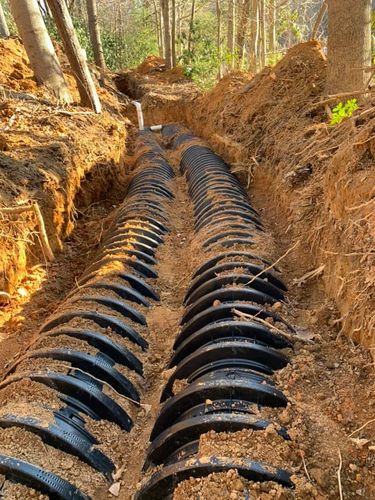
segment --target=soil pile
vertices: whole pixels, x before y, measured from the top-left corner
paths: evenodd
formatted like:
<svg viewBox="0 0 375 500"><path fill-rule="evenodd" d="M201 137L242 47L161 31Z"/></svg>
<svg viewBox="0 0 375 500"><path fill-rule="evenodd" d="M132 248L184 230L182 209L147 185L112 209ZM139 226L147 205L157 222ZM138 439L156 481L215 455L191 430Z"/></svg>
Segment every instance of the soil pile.
<svg viewBox="0 0 375 500"><path fill-rule="evenodd" d="M330 110L340 99L325 96L326 60L317 41L296 45L274 68L266 68L252 79L250 75L236 73L228 75L212 90L202 95L193 92L190 97L184 94L179 99L177 88L167 102L162 89L159 96L154 88L152 97L146 95L142 101L148 123L165 123L173 120L183 122L198 135L204 137L212 147L234 165L235 169L249 185L252 180L251 192L257 208L267 208L268 214L277 207L277 232L289 247L298 242L298 247L294 253L296 277L313 276L323 279L327 296L334 301L337 308L336 326L338 335L343 333L366 346L371 347L375 336L374 293L375 260L374 247L375 225L374 198L374 149L375 111L369 103L360 106L351 119L333 127L329 125Z"/></svg>
<svg viewBox="0 0 375 500"><path fill-rule="evenodd" d="M0 55L2 62L0 73L0 207L11 207L26 204L31 200L37 201L41 209L52 248L61 250L62 242L72 231L76 216L76 209L83 208L106 196L107 191L118 184L118 176L123 170L123 153L127 134L123 118L120 113L122 108L114 92L109 89L99 89L105 111L100 115L95 115L88 110L74 106L62 109L47 89L36 84L22 43L18 39L0 40ZM0 291L12 292L14 285L26 273L26 266L40 261L42 256L39 245L35 219L32 214L19 215L2 214L0 225L1 274ZM78 93L72 75L66 71L66 77L74 98L78 100Z"/></svg>
<svg viewBox="0 0 375 500"><path fill-rule="evenodd" d="M166 69L165 60L155 55L148 56L136 69L135 73L142 75L154 75L156 80L165 82L170 83L174 83L186 80L188 79L185 77L183 67L177 66L171 69Z"/></svg>
<svg viewBox="0 0 375 500"><path fill-rule="evenodd" d="M159 124L157 110L161 105L163 110L161 115L164 119L165 113L168 112L168 121L180 121L180 104L183 99L190 101L192 97L200 94L192 80L186 77L181 66L170 69L166 69L164 60L156 56L150 56L134 70L126 70L118 74L114 79L114 81L119 91L137 100L142 99L144 109L145 117L149 124ZM137 116L133 105L129 105L126 109L127 116L135 123L137 123Z"/></svg>

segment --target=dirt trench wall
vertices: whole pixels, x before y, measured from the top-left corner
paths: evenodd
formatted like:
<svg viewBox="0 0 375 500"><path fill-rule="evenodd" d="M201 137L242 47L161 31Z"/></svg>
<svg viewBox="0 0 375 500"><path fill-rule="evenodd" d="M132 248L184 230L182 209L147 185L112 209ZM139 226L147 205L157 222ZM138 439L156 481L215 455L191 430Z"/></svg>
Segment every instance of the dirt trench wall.
<svg viewBox="0 0 375 500"><path fill-rule="evenodd" d="M329 127L325 104L317 105L324 97L326 62L317 43L310 42L293 48L281 62L272 69L268 68L254 78L239 73L225 77L213 90L203 95L173 101L147 96L142 100L147 124L180 121L203 138L232 164L234 169L245 182L252 181L250 192L255 205L267 209L266 213L276 214L278 235L287 248L299 242L296 251L296 279L302 277L315 270L319 279L323 279L327 297L333 300L337 307L336 324L338 335L344 334L368 347L373 345L375 338L375 256L374 252L375 226L375 172L374 151L375 113L362 108L353 118L335 127Z"/></svg>
<svg viewBox="0 0 375 500"><path fill-rule="evenodd" d="M103 198L115 199L115 193L123 188L124 172L124 157L129 121L122 114L123 107L116 95L106 88L97 88L104 108L102 114L96 115L86 108L75 106L63 109L45 87L37 85L30 67L22 42L17 37L0 41L0 55L2 62L0 69L0 178L0 207L13 207L37 201L41 210L52 249L57 252L63 248L63 240L71 234L76 220L89 205ZM0 215L0 292L12 293L13 289L25 275L28 267L45 261L41 248L35 216L31 213L13 215ZM66 63L64 54L59 55L73 99L79 99L75 81Z"/></svg>
<svg viewBox="0 0 375 500"><path fill-rule="evenodd" d="M74 227L76 219L85 208L100 199L112 197L121 185L121 178L124 174L123 155L124 157L126 132L122 124L111 123L108 116L108 122L93 118L96 123L82 122L67 128L68 136L56 137L51 132L43 137L43 143L39 143L40 137L29 142L26 133L11 132L7 137L7 151L0 152L0 200L2 206L11 207L26 203L30 200L37 201L41 209L51 247L55 252L63 249L63 240L69 236ZM33 213L12 216L8 214L0 221L1 233L0 290L11 293L16 285L23 277L30 266L38 262L43 262L44 258L38 238L36 221Z"/></svg>

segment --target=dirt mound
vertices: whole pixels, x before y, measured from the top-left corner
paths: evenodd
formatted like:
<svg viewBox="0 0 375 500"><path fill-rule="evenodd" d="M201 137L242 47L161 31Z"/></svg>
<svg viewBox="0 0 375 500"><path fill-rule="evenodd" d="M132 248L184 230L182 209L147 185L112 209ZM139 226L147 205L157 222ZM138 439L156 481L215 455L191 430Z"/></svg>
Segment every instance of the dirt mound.
<svg viewBox="0 0 375 500"><path fill-rule="evenodd" d="M176 103L180 104L181 100L185 98L189 101L191 97L200 93L191 79L187 78L184 74L184 69L180 66L166 70L164 60L156 56L150 56L134 70L126 70L117 74L114 80L119 91L133 99L139 100L143 98L147 100L145 107L147 120L147 110L152 109L154 103L157 107L162 100L163 110L169 105L169 121L179 120L179 116L174 113L179 109L175 106ZM137 117L134 106L130 105L125 109L126 114L133 123L137 123ZM159 124L157 113L151 112L155 121L151 121L150 124Z"/></svg>
<svg viewBox="0 0 375 500"><path fill-rule="evenodd" d="M267 68L248 83L240 84L229 94L221 95L219 85L213 95L203 96L197 100L192 113L187 116L188 122L231 160L239 164L240 170L254 176L254 193L262 204L278 205L284 229L288 231L291 242L301 240L301 247L298 258L301 275L322 266L321 275L325 283L328 296L334 299L339 311L337 322L339 334L344 332L365 345L371 345L375 334L374 297L371 292L375 267L374 245L375 225L373 198L374 159L373 155L375 144L373 137L375 113L361 108L353 118L335 127L329 126L324 97L326 62L317 42L310 42L291 49L283 60L273 69ZM264 185L270 188L265 192Z"/></svg>
<svg viewBox="0 0 375 500"><path fill-rule="evenodd" d="M37 93L38 89L36 82L28 62L28 60L22 45L18 39L10 39L6 40L0 40L0 57L2 61L0 75L0 85L5 85L17 91L23 91Z"/></svg>
<svg viewBox="0 0 375 500"><path fill-rule="evenodd" d="M45 222L48 235L53 249L61 249L63 239L71 233L79 209L96 201L110 189L122 168L122 155L126 134L121 106L113 91L106 89L98 90L105 110L101 115L96 115L76 106L62 109L45 87L36 84L22 43L18 39L0 40L0 56L2 61L0 72L0 207L14 207L34 200L39 203ZM1 215L0 228L1 271L0 291L11 292L16 282L25 274L27 266L38 261L42 258L35 218L32 214ZM74 79L62 61L65 74L74 98L78 100L78 94Z"/></svg>
<svg viewBox="0 0 375 500"><path fill-rule="evenodd" d="M185 77L183 67L177 66L171 69L166 69L165 60L158 56L152 55L146 58L133 72L139 75L154 75L156 80L164 81L169 83L173 83L182 80L188 79Z"/></svg>
<svg viewBox="0 0 375 500"><path fill-rule="evenodd" d="M150 55L137 67L135 71L140 74L144 74L143 75L157 71L163 71L165 68L165 60L162 58L158 56L152 55Z"/></svg>

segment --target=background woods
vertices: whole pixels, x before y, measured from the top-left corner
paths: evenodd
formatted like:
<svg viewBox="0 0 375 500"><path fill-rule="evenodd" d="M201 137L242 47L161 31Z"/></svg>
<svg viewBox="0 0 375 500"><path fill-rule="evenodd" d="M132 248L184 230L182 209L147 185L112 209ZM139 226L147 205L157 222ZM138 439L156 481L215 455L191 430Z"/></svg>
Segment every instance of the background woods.
<svg viewBox="0 0 375 500"><path fill-rule="evenodd" d="M371 0L324 1L320 0L161 0L69 0L67 4L81 45L85 49L88 59L96 64L102 72L106 66L112 70L139 65L148 55L158 55L164 58L168 68L182 64L186 76L191 76L201 87L210 87L218 77L233 69L249 70L252 74L262 69L265 65L277 62L293 44L315 38L322 42L324 49L327 45L328 27L328 11L332 11L331 38L332 53L340 40L335 40L335 34L353 41L353 57L360 57L362 66L371 64L370 45L370 35L367 47L362 47L357 38L364 35L363 28L358 27L360 22L370 30ZM43 0L39 0L38 4L50 33L54 37L59 36L51 17L50 9ZM342 73L340 62L342 55L337 53L331 75ZM14 23L10 20L7 4L3 2L10 30L14 32ZM363 79L363 75L352 75L350 79ZM346 29L337 30L338 23ZM347 37L348 29L353 36Z"/></svg>

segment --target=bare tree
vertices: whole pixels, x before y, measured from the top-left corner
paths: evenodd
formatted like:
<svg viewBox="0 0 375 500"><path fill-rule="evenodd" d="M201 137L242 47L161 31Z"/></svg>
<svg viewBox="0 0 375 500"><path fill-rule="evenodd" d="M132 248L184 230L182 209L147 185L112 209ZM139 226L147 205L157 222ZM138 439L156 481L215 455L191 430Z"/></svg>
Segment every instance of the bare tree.
<svg viewBox="0 0 375 500"><path fill-rule="evenodd" d="M259 21L258 0L251 0L250 21L251 19L251 32L249 48L249 68L251 72L255 74L257 70L258 60L258 48L259 26Z"/></svg>
<svg viewBox="0 0 375 500"><path fill-rule="evenodd" d="M84 3L83 5L84 0L73 0L72 5L73 3L72 7L74 8L74 11L78 17L82 18L84 15Z"/></svg>
<svg viewBox="0 0 375 500"><path fill-rule="evenodd" d="M321 7L319 11L315 22L313 28L310 39L312 40L316 39L318 31L323 19L328 7L327 0L323 0Z"/></svg>
<svg viewBox="0 0 375 500"><path fill-rule="evenodd" d="M260 27L259 48L260 60L262 68L266 66L267 62L267 39L266 16L266 12L265 0L259 0L259 13Z"/></svg>
<svg viewBox="0 0 375 500"><path fill-rule="evenodd" d="M101 104L98 97L94 83L87 64L86 57L80 46L73 24L68 8L64 0L47 0L58 30L64 45L65 51L73 71L77 84L81 99L81 105L91 107L97 113L101 113Z"/></svg>
<svg viewBox="0 0 375 500"><path fill-rule="evenodd" d="M2 5L0 3L0 38L8 38L10 35L9 29L7 24L3 9Z"/></svg>
<svg viewBox="0 0 375 500"><path fill-rule="evenodd" d="M176 26L177 32L176 36L177 38L176 42L177 46L176 47L177 55L180 56L182 52L182 23L183 25L182 19L184 11L184 5L182 0L178 0L177 7L177 28Z"/></svg>
<svg viewBox="0 0 375 500"><path fill-rule="evenodd" d="M269 52L272 57L274 57L276 49L276 31L277 9L277 4L276 0L270 0L269 3L269 24L268 28L269 36Z"/></svg>
<svg viewBox="0 0 375 500"><path fill-rule="evenodd" d="M220 79L222 76L222 50L221 29L221 13L222 15L220 0L216 0L216 4L217 26L217 54L219 67L218 72L218 78Z"/></svg>
<svg viewBox="0 0 375 500"><path fill-rule="evenodd" d="M163 21L164 31L164 40L165 60L166 68L169 69L172 67L172 60L171 37L170 23L169 8L169 0L161 0L161 5Z"/></svg>
<svg viewBox="0 0 375 500"><path fill-rule="evenodd" d="M171 0L172 17L171 32L171 52L172 66L175 67L177 62L176 53L176 5L175 0Z"/></svg>
<svg viewBox="0 0 375 500"><path fill-rule="evenodd" d="M371 0L328 0L328 63L327 90L331 94L364 90L366 83L366 73L364 68L371 65Z"/></svg>
<svg viewBox="0 0 375 500"><path fill-rule="evenodd" d="M234 37L235 35L235 0L228 0L228 4L227 27L227 48L229 59L229 68L233 69L234 65L234 55L235 41Z"/></svg>
<svg viewBox="0 0 375 500"><path fill-rule="evenodd" d="M241 65L243 61L244 54L245 38L247 30L248 25L249 15L250 0L243 0L242 7L239 13L239 18L237 34L237 39L236 41L239 63Z"/></svg>
<svg viewBox="0 0 375 500"><path fill-rule="evenodd" d="M163 37L162 22L161 17L161 13L157 5L156 0L153 0L154 13L155 25L157 36L158 45L159 51L159 57L163 57L164 50Z"/></svg>
<svg viewBox="0 0 375 500"><path fill-rule="evenodd" d="M37 0L10 0L10 8L30 61L30 64L36 79L39 84L43 84L55 94L57 98L66 103L70 103L72 99L51 40L46 28Z"/></svg>
<svg viewBox="0 0 375 500"><path fill-rule="evenodd" d="M101 39L100 30L98 22L97 5L96 0L86 0L87 13L88 19L88 24L90 36L91 43L94 55L94 60L97 67L100 68L102 81L104 79L104 74L106 67L103 50Z"/></svg>
<svg viewBox="0 0 375 500"><path fill-rule="evenodd" d="M191 11L190 21L189 25L188 44L188 52L190 55L192 48L192 36L194 27L195 7L195 0L192 0Z"/></svg>

